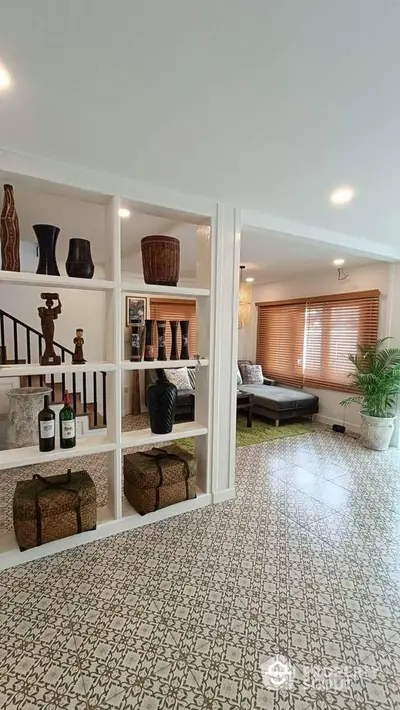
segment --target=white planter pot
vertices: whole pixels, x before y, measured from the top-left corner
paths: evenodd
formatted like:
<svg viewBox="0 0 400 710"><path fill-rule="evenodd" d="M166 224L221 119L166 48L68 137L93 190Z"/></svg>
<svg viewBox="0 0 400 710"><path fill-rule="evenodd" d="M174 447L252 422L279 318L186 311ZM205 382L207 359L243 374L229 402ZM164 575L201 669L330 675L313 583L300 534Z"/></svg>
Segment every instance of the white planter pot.
<svg viewBox="0 0 400 710"><path fill-rule="evenodd" d="M396 416L384 418L375 417L364 414L360 411L361 421L361 432L362 442L365 447L371 449L381 451L387 450L389 447L394 427L394 423L397 417Z"/></svg>

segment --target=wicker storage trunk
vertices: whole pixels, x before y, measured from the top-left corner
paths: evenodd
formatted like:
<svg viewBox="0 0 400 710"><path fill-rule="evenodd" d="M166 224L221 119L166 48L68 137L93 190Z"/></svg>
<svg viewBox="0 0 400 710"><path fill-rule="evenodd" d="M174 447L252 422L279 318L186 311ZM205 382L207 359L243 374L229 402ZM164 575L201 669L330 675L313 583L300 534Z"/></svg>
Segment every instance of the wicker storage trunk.
<svg viewBox="0 0 400 710"><path fill-rule="evenodd" d="M196 498L196 485L197 463L195 457L190 453L175 445L161 449L154 448L150 451L128 454L124 455L124 493L130 504L142 515L185 500Z"/></svg>
<svg viewBox="0 0 400 710"><path fill-rule="evenodd" d="M71 473L70 469L66 475L60 475L44 478L36 474L29 480L17 482L13 502L13 517L15 534L21 551L58 539L86 531L96 529L96 491L93 481L85 470Z"/></svg>

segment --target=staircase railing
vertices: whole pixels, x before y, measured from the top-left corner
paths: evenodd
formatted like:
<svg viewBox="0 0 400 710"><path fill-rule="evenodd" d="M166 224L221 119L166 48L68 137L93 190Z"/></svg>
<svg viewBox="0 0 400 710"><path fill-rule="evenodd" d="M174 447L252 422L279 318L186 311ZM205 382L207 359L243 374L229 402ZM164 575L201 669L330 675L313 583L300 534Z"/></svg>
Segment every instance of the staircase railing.
<svg viewBox="0 0 400 710"><path fill-rule="evenodd" d="M7 352L5 319L9 319L12 325L13 358L9 358L17 364L21 353L21 348L18 339L18 325L25 330L26 358L27 364L32 364L32 341L31 336L37 340L39 358L43 352L44 337L41 332L0 308L0 364L7 364L8 357ZM97 372L92 372L93 382L93 421L95 428L98 423L98 391ZM102 381L102 412L103 424L107 425L106 388L107 372L101 371ZM90 414L87 398L87 375L90 373L82 372L82 400L83 414ZM55 388L56 384L54 374L50 375L50 386L45 380L45 376L40 374L40 365L38 365L40 386L48 385L51 389L51 402L55 403ZM66 355L73 356L74 352L54 340L54 347L59 349L62 363L66 361ZM72 398L74 410L77 410L77 401L76 372L72 372ZM62 400L64 397L66 386L65 374L61 373L61 380ZM28 376L28 386L32 386L32 376Z"/></svg>

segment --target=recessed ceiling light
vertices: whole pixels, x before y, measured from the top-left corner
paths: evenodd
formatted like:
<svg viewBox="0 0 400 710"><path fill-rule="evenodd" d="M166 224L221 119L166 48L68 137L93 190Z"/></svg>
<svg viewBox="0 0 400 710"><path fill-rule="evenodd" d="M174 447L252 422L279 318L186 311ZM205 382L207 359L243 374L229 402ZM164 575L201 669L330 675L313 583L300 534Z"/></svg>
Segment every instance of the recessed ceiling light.
<svg viewBox="0 0 400 710"><path fill-rule="evenodd" d="M350 186L341 186L333 191L330 196L330 199L333 205L339 206L347 204L354 198L355 190Z"/></svg>
<svg viewBox="0 0 400 710"><path fill-rule="evenodd" d="M12 84L12 80L10 74L3 64L0 63L0 91L6 90L10 88Z"/></svg>
<svg viewBox="0 0 400 710"><path fill-rule="evenodd" d="M130 216L130 210L129 210L126 208L120 208L119 211L119 216L122 218L126 218Z"/></svg>
<svg viewBox="0 0 400 710"><path fill-rule="evenodd" d="M339 267L344 265L345 261L343 258L340 258L333 260L333 262L334 265Z"/></svg>
<svg viewBox="0 0 400 710"><path fill-rule="evenodd" d="M248 282L250 283L254 282L254 278L253 277L249 277L245 279L247 283Z"/></svg>

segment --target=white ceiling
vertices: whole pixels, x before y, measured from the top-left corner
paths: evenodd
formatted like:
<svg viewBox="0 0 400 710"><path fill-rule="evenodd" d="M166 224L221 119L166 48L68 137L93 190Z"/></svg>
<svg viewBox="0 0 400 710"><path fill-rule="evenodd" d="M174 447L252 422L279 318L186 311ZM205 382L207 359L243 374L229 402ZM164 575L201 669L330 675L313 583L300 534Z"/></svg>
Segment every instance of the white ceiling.
<svg viewBox="0 0 400 710"><path fill-rule="evenodd" d="M0 144L3 148L51 158L177 188L185 192L229 199L242 206L264 209L273 214L394 245L399 243L400 220L399 193L400 137L399 45L400 3L395 0L227 0L167 0L115 0L111 2L72 0L0 0L0 56L15 78L14 90L0 96ZM352 206L334 210L327 199L331 189L345 182L354 185L358 194Z"/></svg>
<svg viewBox="0 0 400 710"><path fill-rule="evenodd" d="M337 268L332 263L335 258L345 258L345 271L377 262L367 258L361 258L342 248L340 249L317 243L313 244L307 241L283 234L265 230L261 231L245 230L242 233L240 263L246 267L243 277L253 277L256 283L269 283L295 279L295 278L323 272L330 273L335 272Z"/></svg>

